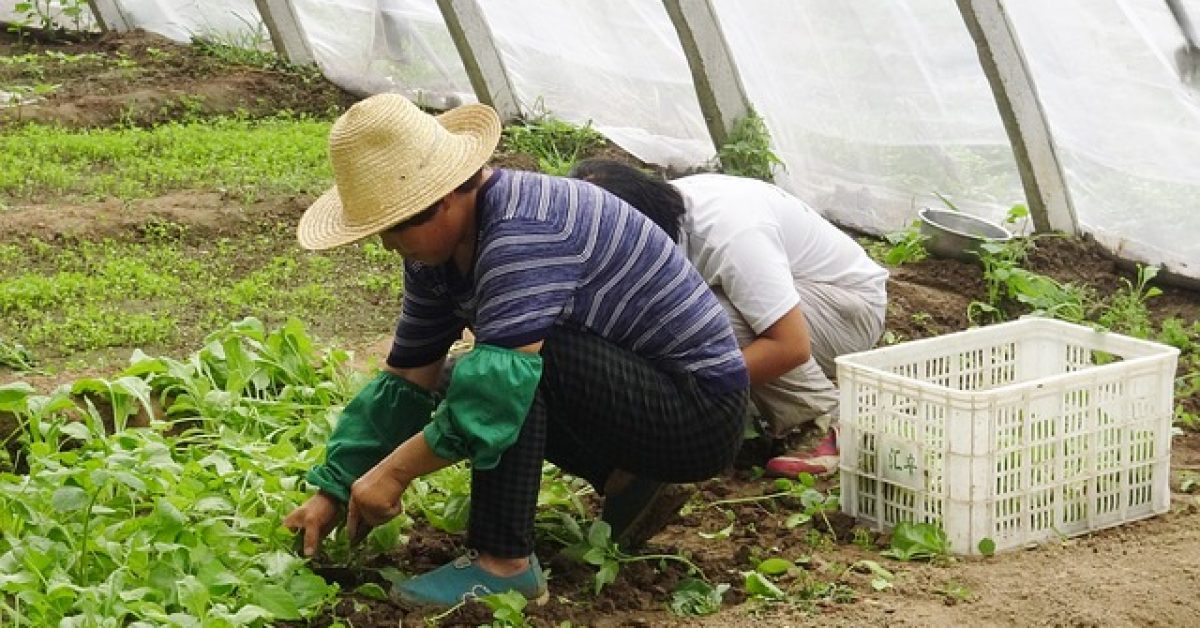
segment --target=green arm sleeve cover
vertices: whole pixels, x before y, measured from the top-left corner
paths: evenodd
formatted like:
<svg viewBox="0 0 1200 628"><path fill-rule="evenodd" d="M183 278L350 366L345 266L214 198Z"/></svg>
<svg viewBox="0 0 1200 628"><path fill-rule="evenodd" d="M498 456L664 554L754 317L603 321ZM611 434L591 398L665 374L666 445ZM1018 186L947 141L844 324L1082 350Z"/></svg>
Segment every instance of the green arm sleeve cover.
<svg viewBox="0 0 1200 628"><path fill-rule="evenodd" d="M515 442L531 405L542 373L542 359L539 355L486 345L478 345L457 361L445 399L434 412L433 419L423 430L429 446L439 457L449 460L470 459L477 469L491 469L497 465L503 452Z"/></svg>
<svg viewBox="0 0 1200 628"><path fill-rule="evenodd" d="M325 462L310 469L306 477L309 482L344 502L348 501L350 488L353 482L394 450L400 444L420 431L428 422L436 404L434 395L401 377L382 370L350 402L343 410L326 446Z"/></svg>

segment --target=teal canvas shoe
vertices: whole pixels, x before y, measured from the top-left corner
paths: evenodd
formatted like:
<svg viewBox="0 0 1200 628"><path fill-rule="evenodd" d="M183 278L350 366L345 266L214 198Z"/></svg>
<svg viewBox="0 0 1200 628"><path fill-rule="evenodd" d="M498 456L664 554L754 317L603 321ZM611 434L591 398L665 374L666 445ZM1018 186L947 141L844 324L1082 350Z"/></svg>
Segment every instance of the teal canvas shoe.
<svg viewBox="0 0 1200 628"><path fill-rule="evenodd" d="M548 598L547 583L536 556L531 554L529 568L515 576L503 577L490 574L478 565L478 552L471 549L468 553L441 567L423 575L395 584L390 592L393 600L405 606L440 607L450 607L472 598L478 598L497 593L516 591L538 604L544 603Z"/></svg>

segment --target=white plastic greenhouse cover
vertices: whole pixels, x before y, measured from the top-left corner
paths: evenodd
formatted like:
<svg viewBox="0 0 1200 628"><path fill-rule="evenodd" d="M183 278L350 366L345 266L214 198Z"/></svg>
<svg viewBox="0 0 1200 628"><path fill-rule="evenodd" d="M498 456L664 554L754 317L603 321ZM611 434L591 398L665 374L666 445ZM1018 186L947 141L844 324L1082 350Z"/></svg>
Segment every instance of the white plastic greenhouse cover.
<svg viewBox="0 0 1200 628"><path fill-rule="evenodd" d="M786 165L776 181L840 224L879 234L905 226L920 206L939 204L935 192L949 197L964 211L998 220L1024 195L1006 134L972 40L955 5L947 0L711 0L750 101L767 123L775 149ZM1164 264L1177 273L1200 280L1200 93L1192 93L1178 80L1173 53L1184 41L1162 0L1003 0L1032 75L1082 229L1125 258ZM638 158L663 165L694 166L710 162L714 154L682 49L661 0L479 0L523 111L593 125ZM476 99L435 0L291 0L322 72L341 86L361 94L396 90L436 108ZM204 35L231 43L269 45L253 0L107 0L118 5L133 24L181 41ZM1200 0L1184 0L1184 6L1200 23Z"/></svg>

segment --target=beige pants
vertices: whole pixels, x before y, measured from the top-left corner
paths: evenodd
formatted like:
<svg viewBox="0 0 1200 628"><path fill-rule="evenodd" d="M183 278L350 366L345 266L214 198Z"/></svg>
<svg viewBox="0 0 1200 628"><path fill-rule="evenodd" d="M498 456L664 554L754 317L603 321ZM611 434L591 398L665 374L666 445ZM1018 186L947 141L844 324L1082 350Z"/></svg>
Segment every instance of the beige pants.
<svg viewBox="0 0 1200 628"><path fill-rule="evenodd" d="M771 438L779 438L813 421L822 429L827 429L837 418L839 400L837 387L832 381L836 376L835 356L871 349L882 335L884 322L881 313L856 294L836 286L825 284L804 284L796 286L800 299L800 308L809 327L812 358L772 382L751 388L751 401L765 421ZM734 307L720 288L716 287L712 290L728 314L740 346L745 346L755 339L756 333Z"/></svg>

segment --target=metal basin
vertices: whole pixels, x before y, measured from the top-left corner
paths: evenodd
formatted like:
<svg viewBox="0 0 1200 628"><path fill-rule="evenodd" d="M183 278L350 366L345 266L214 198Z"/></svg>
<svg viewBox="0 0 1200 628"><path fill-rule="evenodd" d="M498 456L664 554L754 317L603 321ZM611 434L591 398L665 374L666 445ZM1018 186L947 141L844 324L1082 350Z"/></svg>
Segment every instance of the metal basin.
<svg viewBox="0 0 1200 628"><path fill-rule="evenodd" d="M921 234L926 236L925 247L934 256L952 258L969 261L977 260L981 245L987 241L1002 242L1012 239L1012 233L999 224L974 216L951 210L930 208L926 207L918 211Z"/></svg>

